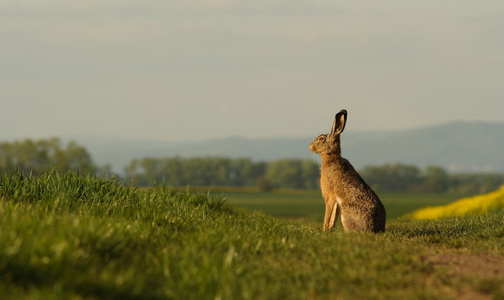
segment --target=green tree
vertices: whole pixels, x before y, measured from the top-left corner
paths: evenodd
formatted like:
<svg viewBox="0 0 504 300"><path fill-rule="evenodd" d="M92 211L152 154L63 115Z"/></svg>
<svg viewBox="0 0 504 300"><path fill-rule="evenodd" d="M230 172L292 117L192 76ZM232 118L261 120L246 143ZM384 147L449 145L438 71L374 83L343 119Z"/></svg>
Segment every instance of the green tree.
<svg viewBox="0 0 504 300"><path fill-rule="evenodd" d="M397 164L391 165L390 163L382 166L368 166L360 172L361 175L372 188L378 190L399 192L400 191L407 191L411 186L416 185L421 181L421 173L419 168L413 165Z"/></svg>
<svg viewBox="0 0 504 300"><path fill-rule="evenodd" d="M425 173L422 186L422 190L428 192L446 192L448 188L448 174L443 168L435 166L428 166L425 171Z"/></svg>
<svg viewBox="0 0 504 300"><path fill-rule="evenodd" d="M318 164L312 161L305 161L297 159L284 159L268 163L268 166L265 177L272 183L274 187L293 188L316 188L318 185L319 169Z"/></svg>
<svg viewBox="0 0 504 300"><path fill-rule="evenodd" d="M62 147L61 141L57 138L46 139L36 140L26 139L22 141L6 142L0 143L0 168L8 172L16 170L29 174L37 175L48 169L53 169L59 172L63 172L69 169L76 170L84 174L93 173L103 176L106 172L110 174L110 166L97 167L93 162L91 156L85 148L78 145L73 141L68 143L65 148Z"/></svg>
<svg viewBox="0 0 504 300"><path fill-rule="evenodd" d="M317 189L319 188L320 176L320 168L319 164L311 160L306 160L302 162L302 170L304 182L303 188L310 189Z"/></svg>

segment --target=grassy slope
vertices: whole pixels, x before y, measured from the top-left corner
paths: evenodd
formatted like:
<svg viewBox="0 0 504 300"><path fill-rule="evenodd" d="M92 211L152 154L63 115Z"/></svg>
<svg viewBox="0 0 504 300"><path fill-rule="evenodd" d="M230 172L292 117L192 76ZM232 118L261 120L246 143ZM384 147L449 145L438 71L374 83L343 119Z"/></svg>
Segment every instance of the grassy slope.
<svg viewBox="0 0 504 300"><path fill-rule="evenodd" d="M61 177L48 173L38 178L4 177L0 179L0 294L6 299L66 299L70 298L151 299L390 299L455 297L461 290L461 282L474 289L480 290L481 280L454 277L435 267L428 259L433 251L448 248L474 252L493 251L504 248L504 229L502 212L475 217L455 218L432 221L414 221L402 219L389 223L386 234L345 233L340 231L325 234L314 224L271 217L260 213L231 208L222 203L222 199L199 193L195 194L160 188L142 191L125 188L112 181L103 181L71 174ZM488 294L502 298L501 280L483 290Z"/></svg>

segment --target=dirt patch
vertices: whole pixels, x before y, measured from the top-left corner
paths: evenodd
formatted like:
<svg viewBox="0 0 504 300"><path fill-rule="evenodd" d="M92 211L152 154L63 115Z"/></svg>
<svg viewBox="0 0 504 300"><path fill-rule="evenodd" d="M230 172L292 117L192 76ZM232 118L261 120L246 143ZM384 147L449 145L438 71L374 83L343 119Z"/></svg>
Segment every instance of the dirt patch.
<svg viewBox="0 0 504 300"><path fill-rule="evenodd" d="M441 253L433 254L429 260L436 266L447 266L453 276L484 277L504 277L504 256L498 255L490 252L473 254L461 253L456 253L452 251L446 250Z"/></svg>
<svg viewBox="0 0 504 300"><path fill-rule="evenodd" d="M489 299L503 297L504 289L504 256L494 252L472 253L465 253L453 250L445 249L439 252L430 254L428 260L433 264L434 268L439 268L446 269L450 278L460 285L460 289L457 293L456 299Z"/></svg>

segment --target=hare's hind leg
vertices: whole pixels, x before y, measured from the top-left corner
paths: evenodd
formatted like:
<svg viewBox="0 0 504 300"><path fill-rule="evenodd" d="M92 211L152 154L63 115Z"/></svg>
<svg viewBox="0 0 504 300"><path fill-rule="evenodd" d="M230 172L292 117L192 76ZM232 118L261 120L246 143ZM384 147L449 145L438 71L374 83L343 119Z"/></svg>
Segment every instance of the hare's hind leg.
<svg viewBox="0 0 504 300"><path fill-rule="evenodd" d="M335 224L338 217L340 213L340 207L339 207L337 202L335 201L328 201L326 204L326 209L325 213L323 229L324 231L331 230L335 227Z"/></svg>

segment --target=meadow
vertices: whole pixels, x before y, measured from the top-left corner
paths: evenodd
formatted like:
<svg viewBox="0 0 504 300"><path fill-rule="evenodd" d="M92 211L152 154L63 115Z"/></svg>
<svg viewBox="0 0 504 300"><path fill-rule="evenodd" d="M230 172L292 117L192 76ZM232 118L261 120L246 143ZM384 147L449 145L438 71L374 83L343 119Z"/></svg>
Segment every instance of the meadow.
<svg viewBox="0 0 504 300"><path fill-rule="evenodd" d="M333 232L322 232L319 225L307 219L280 218L234 206L239 197L224 193L184 191L162 187L141 190L123 186L114 180L105 180L69 173L64 175L48 172L36 177L17 174L0 176L0 294L3 299L461 299L504 299L504 226L502 210L478 216L469 216L434 220L390 219L385 234L345 233L339 228ZM272 193L269 197L297 198L293 195ZM296 199L300 204L304 197L317 196L309 193ZM383 196L384 202L394 203L394 199Z"/></svg>
<svg viewBox="0 0 504 300"><path fill-rule="evenodd" d="M240 189L224 189L220 191L218 188L214 188L212 193L224 197L227 203L231 205L245 208L250 210L263 212L275 216L293 218L300 218L315 222L322 222L325 207L323 198L319 190L279 190L271 192L261 192L251 189L240 191ZM463 197L459 194L414 193L377 193L387 209L387 219L391 220L412 212L420 208L442 205L452 202Z"/></svg>

